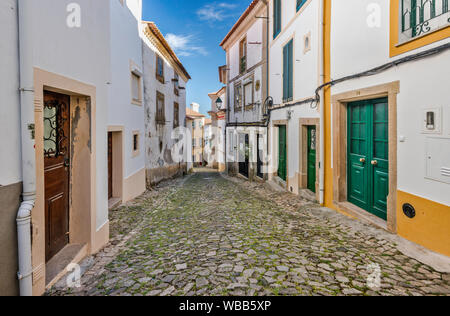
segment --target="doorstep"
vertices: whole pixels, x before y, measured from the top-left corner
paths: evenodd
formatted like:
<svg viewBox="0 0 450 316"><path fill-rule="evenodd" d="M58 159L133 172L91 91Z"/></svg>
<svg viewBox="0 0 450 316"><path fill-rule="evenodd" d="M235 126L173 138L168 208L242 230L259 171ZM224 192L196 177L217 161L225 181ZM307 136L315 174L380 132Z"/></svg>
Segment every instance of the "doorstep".
<svg viewBox="0 0 450 316"><path fill-rule="evenodd" d="M108 200L108 210L111 210L115 208L121 204L122 202L123 201L119 198L112 198Z"/></svg>
<svg viewBox="0 0 450 316"><path fill-rule="evenodd" d="M87 256L87 245L75 244L70 244L65 247L51 259L47 262L46 267L46 288L48 289L52 287L59 279L67 273L66 268L72 263L76 263L80 262L83 258Z"/></svg>

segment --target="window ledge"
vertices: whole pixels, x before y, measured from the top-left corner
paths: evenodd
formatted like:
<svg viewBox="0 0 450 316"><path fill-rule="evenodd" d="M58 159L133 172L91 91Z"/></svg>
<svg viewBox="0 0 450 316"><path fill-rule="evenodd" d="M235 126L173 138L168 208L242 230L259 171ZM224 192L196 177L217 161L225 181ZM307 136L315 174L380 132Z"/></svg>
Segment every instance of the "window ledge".
<svg viewBox="0 0 450 316"><path fill-rule="evenodd" d="M134 105L142 106L143 103L142 100L136 100L134 99L130 102Z"/></svg>
<svg viewBox="0 0 450 316"><path fill-rule="evenodd" d="M407 44L423 38L437 32L442 31L442 30L450 27L450 25L445 25L434 30L420 35L413 38L407 39L409 40L399 41L396 45L395 43L395 47L400 47Z"/></svg>

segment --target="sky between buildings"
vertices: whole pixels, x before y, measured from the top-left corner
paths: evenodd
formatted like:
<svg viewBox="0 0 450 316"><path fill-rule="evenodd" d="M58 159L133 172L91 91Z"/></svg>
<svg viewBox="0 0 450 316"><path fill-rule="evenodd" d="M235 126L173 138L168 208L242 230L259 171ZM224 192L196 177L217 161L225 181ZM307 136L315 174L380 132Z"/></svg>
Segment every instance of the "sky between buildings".
<svg viewBox="0 0 450 316"><path fill-rule="evenodd" d="M186 68L192 78L187 87L187 104L194 102L200 103L200 112L207 114L211 104L208 93L217 91L221 86L218 76L218 66L226 64L225 53L219 45L222 40L252 0L228 0L218 1L196 0L143 0L143 20L155 22Z"/></svg>

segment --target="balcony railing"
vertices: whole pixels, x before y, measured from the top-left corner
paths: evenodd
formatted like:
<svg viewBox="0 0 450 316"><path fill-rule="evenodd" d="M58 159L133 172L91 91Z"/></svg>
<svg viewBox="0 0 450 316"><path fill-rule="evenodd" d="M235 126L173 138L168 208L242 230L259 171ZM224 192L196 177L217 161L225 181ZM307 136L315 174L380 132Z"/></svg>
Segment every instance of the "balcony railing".
<svg viewBox="0 0 450 316"><path fill-rule="evenodd" d="M450 24L450 15L449 0L401 0L402 26L401 33L406 35L407 37L412 38L425 34Z"/></svg>

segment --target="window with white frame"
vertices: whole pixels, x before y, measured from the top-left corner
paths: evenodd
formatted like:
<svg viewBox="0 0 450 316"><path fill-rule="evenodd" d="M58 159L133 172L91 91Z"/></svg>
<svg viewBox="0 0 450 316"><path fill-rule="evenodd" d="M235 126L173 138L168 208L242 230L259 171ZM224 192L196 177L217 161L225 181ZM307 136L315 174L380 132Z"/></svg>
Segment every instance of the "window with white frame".
<svg viewBox="0 0 450 316"><path fill-rule="evenodd" d="M252 106L253 104L253 82L249 82L244 85L244 106L247 107Z"/></svg>
<svg viewBox="0 0 450 316"><path fill-rule="evenodd" d="M156 101L156 116L155 120L157 124L161 124L161 125L165 124L165 98L164 94L163 94L158 91L157 90Z"/></svg>
<svg viewBox="0 0 450 316"><path fill-rule="evenodd" d="M400 6L399 41L401 43L432 32L447 26L450 24L450 9L449 0L400 0L399 2Z"/></svg>
<svg viewBox="0 0 450 316"><path fill-rule="evenodd" d="M242 99L243 101L242 94L242 86L239 82L239 84L235 85L234 94L234 101L235 99L234 105L235 111L237 111L241 110L242 106Z"/></svg>
<svg viewBox="0 0 450 316"><path fill-rule="evenodd" d="M131 82L132 90L131 88L132 94L132 102L134 103L141 104L142 102L141 76L138 74L134 72L132 72L131 75Z"/></svg>

